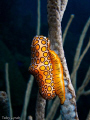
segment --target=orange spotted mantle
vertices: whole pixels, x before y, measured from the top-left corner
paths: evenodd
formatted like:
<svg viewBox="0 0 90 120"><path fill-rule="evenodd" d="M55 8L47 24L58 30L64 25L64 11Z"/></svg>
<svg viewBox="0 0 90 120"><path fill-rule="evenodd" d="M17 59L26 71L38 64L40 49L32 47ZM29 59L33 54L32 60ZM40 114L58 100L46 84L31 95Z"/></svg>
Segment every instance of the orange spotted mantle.
<svg viewBox="0 0 90 120"><path fill-rule="evenodd" d="M50 50L50 40L47 40L49 39L43 36L38 36L34 37L34 38L32 42L31 49L32 54L31 55L31 64L29 68L30 73L36 78L39 88L39 91L41 95L44 99L52 99L57 95L58 95L60 99L60 103L63 104L65 100L65 89L63 77L63 69L60 59L56 53L54 51Z"/></svg>

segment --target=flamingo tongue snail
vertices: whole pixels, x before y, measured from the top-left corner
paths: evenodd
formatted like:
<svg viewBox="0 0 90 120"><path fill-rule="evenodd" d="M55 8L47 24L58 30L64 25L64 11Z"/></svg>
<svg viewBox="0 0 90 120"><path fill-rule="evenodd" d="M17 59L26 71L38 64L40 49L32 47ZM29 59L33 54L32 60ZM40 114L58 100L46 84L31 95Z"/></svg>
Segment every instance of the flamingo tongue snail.
<svg viewBox="0 0 90 120"><path fill-rule="evenodd" d="M58 56L54 51L50 50L49 51L49 52L51 60L53 71L53 75L55 87L55 91L56 95L58 95L60 99L60 103L63 104L64 104L65 98L65 89L63 75L63 69L60 58Z"/></svg>
<svg viewBox="0 0 90 120"><path fill-rule="evenodd" d="M43 36L37 36L35 37L34 38L32 42L31 49L31 64L29 68L30 73L36 78L39 88L39 91L41 95L44 99L52 99L57 95L58 95L60 99L60 103L63 104L64 104L65 98L65 89L63 75L63 69L60 59L56 53L54 51L50 50L50 40L47 40L49 39Z"/></svg>
<svg viewBox="0 0 90 120"><path fill-rule="evenodd" d="M43 36L38 36L34 37L34 38L32 42L31 49L32 54L31 55L31 64L29 68L30 73L33 74L37 81L39 87L39 91L41 95L44 99L52 99L56 96L55 91L55 87L53 78L52 69L53 71L52 66L52 65L49 54L49 46L50 42L49 42L48 38L47 38Z"/></svg>

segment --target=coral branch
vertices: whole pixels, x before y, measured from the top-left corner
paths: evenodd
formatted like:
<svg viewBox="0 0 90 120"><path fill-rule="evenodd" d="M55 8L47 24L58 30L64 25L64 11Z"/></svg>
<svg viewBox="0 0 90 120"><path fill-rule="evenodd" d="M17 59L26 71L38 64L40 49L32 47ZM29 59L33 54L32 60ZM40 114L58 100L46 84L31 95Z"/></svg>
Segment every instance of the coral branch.
<svg viewBox="0 0 90 120"><path fill-rule="evenodd" d="M58 120L62 120L61 115L58 115L60 116L56 119Z"/></svg>
<svg viewBox="0 0 90 120"><path fill-rule="evenodd" d="M61 21L62 21L63 16L66 9L66 8L68 1L69 0L61 0L61 11L60 9Z"/></svg>
<svg viewBox="0 0 90 120"><path fill-rule="evenodd" d="M50 110L51 105L52 107L53 99L52 99L48 101L47 102L47 107L46 114L48 114Z"/></svg>
<svg viewBox="0 0 90 120"><path fill-rule="evenodd" d="M88 91L85 91L81 94L84 95L89 95L90 94L90 90L86 90Z"/></svg>
<svg viewBox="0 0 90 120"><path fill-rule="evenodd" d="M28 84L27 82L27 87L25 95L24 105L23 108L20 120L26 120L27 109L30 97L31 92L34 79L32 75L31 74Z"/></svg>
<svg viewBox="0 0 90 120"><path fill-rule="evenodd" d="M45 114L45 110L46 100L42 98L40 94L38 93L37 101L36 110L36 120L44 120ZM38 0L38 9L37 7L38 14L37 27L37 35L40 35L40 24L41 26L40 18L41 20L40 15L40 0Z"/></svg>
<svg viewBox="0 0 90 120"><path fill-rule="evenodd" d="M33 120L32 116L28 116L28 120Z"/></svg>
<svg viewBox="0 0 90 120"><path fill-rule="evenodd" d="M73 13L70 17L70 18L68 22L64 31L63 35L62 39L63 37L62 42L63 40L63 46L64 44L67 33L68 30L74 17Z"/></svg>
<svg viewBox="0 0 90 120"><path fill-rule="evenodd" d="M76 73L79 67L81 62L84 57L90 46L90 39L87 45L79 59L77 64L71 75L71 80L73 77Z"/></svg>
<svg viewBox="0 0 90 120"><path fill-rule="evenodd" d="M78 120L77 110L76 106L75 93L73 86L72 86L70 77L66 61L63 48L62 42L62 38L61 23L61 19L62 19L60 15L61 13L61 7L60 0L48 0L47 8L48 12L48 16L49 32L49 38L51 41L51 45L52 49L56 51L60 58L63 66L64 76L68 84L66 88L66 95L65 93L66 97L65 103L63 106L62 104L61 113L64 119L66 119L68 117L70 119L74 118L74 119ZM72 106L73 108L73 109L71 112L70 109L68 107L68 106ZM68 112L64 113L65 111L63 110L66 110L62 108L64 107L65 109L66 107L67 111ZM67 5L67 1L66 4L64 5ZM62 1L65 2L64 0ZM68 101L68 105L67 103Z"/></svg>
<svg viewBox="0 0 90 120"><path fill-rule="evenodd" d="M58 97L56 97L50 110L46 118L46 120L53 120L54 117L56 113L57 109L60 104L60 101Z"/></svg>
<svg viewBox="0 0 90 120"><path fill-rule="evenodd" d="M37 13L38 17L37 18L37 35L40 35L40 23L41 25L40 18L40 0L38 0L38 2Z"/></svg>
<svg viewBox="0 0 90 120"><path fill-rule="evenodd" d="M1 114L0 119L5 119L2 117L8 116L6 117L10 117L10 110L8 98L6 92L2 91L0 91L0 116Z"/></svg>
<svg viewBox="0 0 90 120"><path fill-rule="evenodd" d="M85 94L84 89L89 82L90 80L90 66L89 68L86 75L84 80L81 86L81 88L80 86L77 92L76 100L78 100L81 94Z"/></svg>
<svg viewBox="0 0 90 120"><path fill-rule="evenodd" d="M39 91L38 94L36 106L36 120L44 120L45 116L45 110L46 100L42 98L40 94L39 95Z"/></svg>
<svg viewBox="0 0 90 120"><path fill-rule="evenodd" d="M5 77L6 83L6 87L8 98L10 109L9 108L10 112L10 118L12 118L13 114L11 102L10 91L9 79L8 68L8 63L6 63L5 66L5 74L6 72Z"/></svg>
<svg viewBox="0 0 90 120"><path fill-rule="evenodd" d="M85 36L88 29L90 25L90 18L89 18L86 23L84 28L81 34L79 42L77 47L76 52L74 59L73 69L71 74L71 76L74 71L78 62L80 55L80 54L82 47ZM76 89L76 82L77 70L75 74L75 75L71 77L72 81L72 83L75 89ZM72 77L73 77L73 78L72 79Z"/></svg>

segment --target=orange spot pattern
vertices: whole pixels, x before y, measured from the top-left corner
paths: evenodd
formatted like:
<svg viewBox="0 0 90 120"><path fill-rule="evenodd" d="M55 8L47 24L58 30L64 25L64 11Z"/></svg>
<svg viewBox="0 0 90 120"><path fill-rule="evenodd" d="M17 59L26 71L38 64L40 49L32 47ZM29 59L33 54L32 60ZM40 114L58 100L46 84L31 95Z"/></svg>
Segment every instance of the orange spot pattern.
<svg viewBox="0 0 90 120"><path fill-rule="evenodd" d="M63 104L65 100L65 89L63 77L63 69L60 59L56 53L54 51L50 50L50 42L47 37L41 36L38 36L34 37L34 38L32 42L31 49L32 53L31 64L29 68L30 73L36 78L39 88L39 91L42 97L46 99L52 99L56 96L54 95L58 95L60 99L61 104Z"/></svg>
<svg viewBox="0 0 90 120"><path fill-rule="evenodd" d="M39 91L42 97L46 99L52 99L56 96L55 91L54 81L52 77L51 78L52 74L52 69L51 65L52 66L49 54L47 53L49 53L48 49L49 51L49 46L50 42L49 42L48 38L47 38L43 36L38 36L34 37L34 38L32 42L31 49L32 53L31 64L29 68L30 73L33 74L37 81L39 87Z"/></svg>

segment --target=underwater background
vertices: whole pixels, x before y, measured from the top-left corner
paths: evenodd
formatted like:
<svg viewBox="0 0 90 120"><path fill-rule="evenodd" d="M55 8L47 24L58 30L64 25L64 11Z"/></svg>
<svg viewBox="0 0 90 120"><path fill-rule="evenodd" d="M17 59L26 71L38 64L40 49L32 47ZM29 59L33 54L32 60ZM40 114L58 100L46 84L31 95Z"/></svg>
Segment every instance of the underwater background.
<svg viewBox="0 0 90 120"><path fill-rule="evenodd" d="M30 48L33 37L36 35L37 23L37 0L2 0L4 1L0 1L0 91L6 91L5 74L5 63L9 63L9 76L10 86L11 100L13 112L13 116L20 116L22 111L24 100L27 83L30 75L28 71L28 68L30 64L31 46ZM71 14L74 14L74 18L71 24L66 37L64 45L64 49L67 62L69 71L71 75L73 66L73 62L76 49L80 36L85 25L90 16L90 0L73 0L71 1L69 0L62 21L62 33L63 33ZM86 118L90 109L90 94L86 96L82 95L77 102L77 109L80 120L86 120ZM85 55L84 59L82 61L80 66L78 70L77 79L77 88L81 86L82 82L84 79L89 66L90 66L90 48ZM48 37L48 33L47 12L47 1L41 0L41 10L40 8L41 16L41 20L40 24L41 24L40 34ZM35 111L36 103L38 88L36 81L34 79L34 82L32 90L28 108L27 112L27 116L29 115L33 116L33 119L35 119ZM82 53L88 42L90 37L90 27L89 27L84 40L83 46L81 52ZM89 83L86 87L85 90L89 90L90 88L90 81ZM59 109L57 113L55 116L54 120L59 116Z"/></svg>

